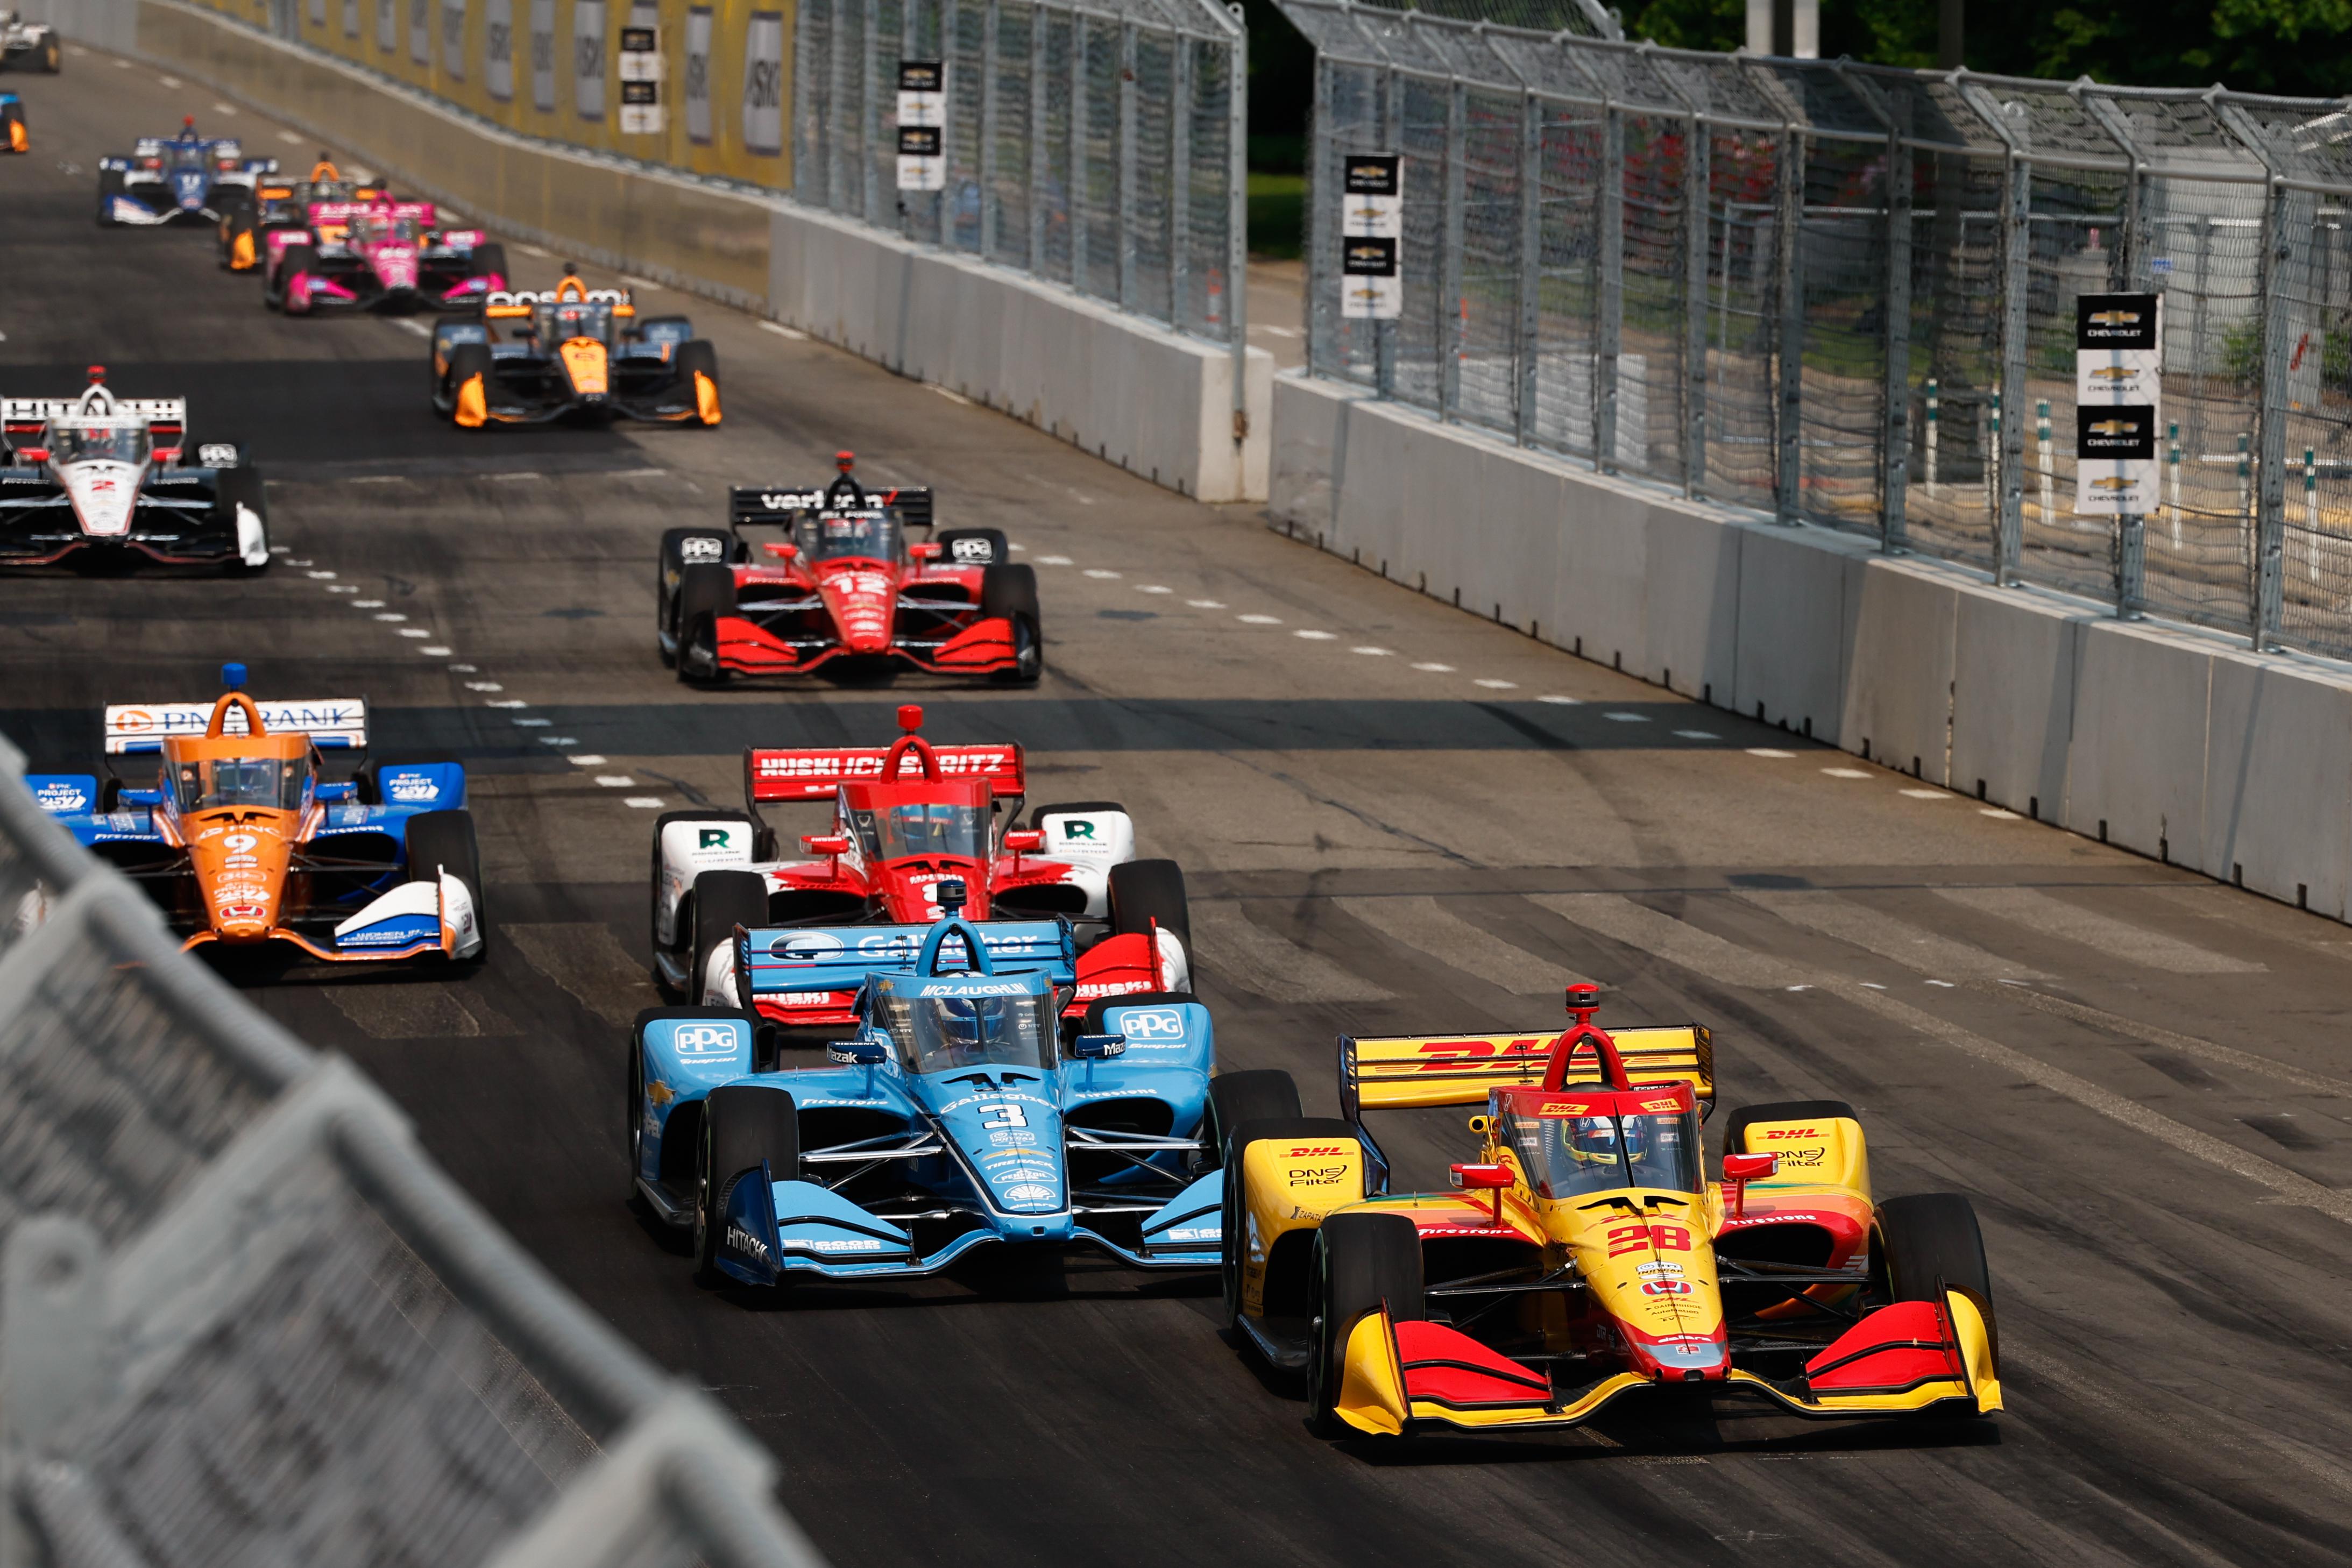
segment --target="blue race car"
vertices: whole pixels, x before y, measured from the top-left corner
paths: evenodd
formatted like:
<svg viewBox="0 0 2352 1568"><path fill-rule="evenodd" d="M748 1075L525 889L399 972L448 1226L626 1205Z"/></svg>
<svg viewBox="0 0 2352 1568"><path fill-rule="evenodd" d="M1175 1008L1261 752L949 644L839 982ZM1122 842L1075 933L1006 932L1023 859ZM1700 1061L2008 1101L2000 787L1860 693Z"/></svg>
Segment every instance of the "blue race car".
<svg viewBox="0 0 2352 1568"><path fill-rule="evenodd" d="M241 691L246 671L234 663L222 670L228 690L214 702L110 705L104 714L107 755L152 754L160 764L151 789L89 774L32 774L26 779L38 803L93 852L146 886L188 948L291 947L327 962L379 962L430 956L467 961L482 956L486 938L478 852L461 766L454 763L366 763L348 783L321 780L321 747L364 749L367 709L361 699L257 702Z"/></svg>
<svg viewBox="0 0 2352 1568"><path fill-rule="evenodd" d="M185 117L181 133L173 138L142 138L129 156L108 155L100 160L97 223L101 226L152 226L191 218L219 225L230 210L253 207L257 179L277 170L276 159L246 159L236 139L208 139L196 134L193 117Z"/></svg>
<svg viewBox="0 0 2352 1568"><path fill-rule="evenodd" d="M697 1276L708 1284L781 1285L794 1276L835 1279L928 1275L991 1243L1051 1254L1087 1246L1139 1268L1211 1267L1220 1260L1223 1140L1242 1120L1299 1114L1283 1073L1211 1074L1214 1041L1209 1012L1186 993L1127 996L1095 1002L1078 1033L1066 1040L1057 1019L1075 983L1076 948L1067 921L971 922L961 917L962 885L950 880L939 891L945 916L934 925L741 930L735 936L738 997L787 990L856 991L857 1033L826 1048L828 1066L779 1070L775 1032L751 1010L722 1007L658 1009L641 1014L633 1032L626 1113L634 1191L667 1225L692 1233Z"/></svg>

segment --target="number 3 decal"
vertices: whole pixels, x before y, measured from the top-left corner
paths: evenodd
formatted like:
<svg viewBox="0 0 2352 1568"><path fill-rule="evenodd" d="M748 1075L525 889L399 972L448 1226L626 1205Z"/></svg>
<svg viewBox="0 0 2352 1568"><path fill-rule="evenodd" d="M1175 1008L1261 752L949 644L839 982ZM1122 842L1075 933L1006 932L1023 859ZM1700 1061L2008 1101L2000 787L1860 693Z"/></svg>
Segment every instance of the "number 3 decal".
<svg viewBox="0 0 2352 1568"><path fill-rule="evenodd" d="M1017 1104L1008 1103L987 1107L992 1116L981 1124L984 1129L996 1130L1028 1126L1028 1122L1024 1111Z"/></svg>

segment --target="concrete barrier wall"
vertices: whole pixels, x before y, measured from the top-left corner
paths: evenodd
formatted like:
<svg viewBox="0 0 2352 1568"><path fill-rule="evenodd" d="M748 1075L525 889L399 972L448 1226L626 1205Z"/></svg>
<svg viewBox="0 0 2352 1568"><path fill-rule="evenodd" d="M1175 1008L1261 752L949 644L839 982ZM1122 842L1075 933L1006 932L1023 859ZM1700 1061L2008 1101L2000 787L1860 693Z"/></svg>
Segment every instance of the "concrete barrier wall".
<svg viewBox="0 0 2352 1568"><path fill-rule="evenodd" d="M1237 434L1233 411L1233 358L1227 347L1184 337L1051 286L818 214L774 194L719 185L520 136L363 69L172 0L47 0L69 37L141 57L215 87L352 154L404 186L541 246L767 314L913 377L942 384L1181 493L1217 502L1265 497L1273 361L1261 350L1247 357L1247 421Z"/></svg>
<svg viewBox="0 0 2352 1568"><path fill-rule="evenodd" d="M1940 561L1881 556L1867 540L1673 497L1294 373L1276 379L1270 516L1288 532L1473 612L1661 685L2070 830L2343 919L2352 898L2352 670L2302 656L2258 655L2206 632L2120 621L2096 605L2035 589L1996 590L1980 574Z"/></svg>

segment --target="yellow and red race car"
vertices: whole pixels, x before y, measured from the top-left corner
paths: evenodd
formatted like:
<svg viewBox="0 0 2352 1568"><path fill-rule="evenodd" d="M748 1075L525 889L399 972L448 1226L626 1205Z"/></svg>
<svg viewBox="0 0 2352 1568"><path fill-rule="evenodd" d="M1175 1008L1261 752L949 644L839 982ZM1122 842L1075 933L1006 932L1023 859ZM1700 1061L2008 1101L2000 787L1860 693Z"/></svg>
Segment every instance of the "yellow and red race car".
<svg viewBox="0 0 2352 1568"><path fill-rule="evenodd" d="M1751 1106L1728 1118L1720 1182L1706 1179L1700 1123L1714 1101L1712 1038L1701 1025L1603 1030L1593 987L1569 991L1575 1024L1559 1036L1342 1037L1338 1045L1344 1119L1304 1119L1286 1072L1231 1073L1212 1083L1226 1175L1222 1230L1226 1312L1238 1337L1279 1368L1304 1370L1314 1422L1327 1435L1399 1435L1435 1426L1484 1430L1575 1426L1625 1396L1745 1396L1811 1418L1991 1413L2001 1408L1994 1311L1980 1234L1967 1198L1947 1193L1874 1200L1863 1131L1844 1103L1816 1101ZM1391 1195L1387 1163L1362 1112L1480 1103L1478 1159L1451 1167L1456 1192Z"/></svg>

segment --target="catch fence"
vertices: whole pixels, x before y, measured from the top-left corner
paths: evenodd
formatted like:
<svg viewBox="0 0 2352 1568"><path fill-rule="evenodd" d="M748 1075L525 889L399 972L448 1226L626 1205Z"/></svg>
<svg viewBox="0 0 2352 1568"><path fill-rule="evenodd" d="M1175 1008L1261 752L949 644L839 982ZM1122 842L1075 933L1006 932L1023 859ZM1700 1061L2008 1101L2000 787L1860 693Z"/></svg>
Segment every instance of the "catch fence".
<svg viewBox="0 0 2352 1568"><path fill-rule="evenodd" d="M303 1047L177 947L144 892L75 844L26 791L20 755L0 739L0 1568L216 1568L260 1563L353 1568L429 1563L450 1568L823 1568L819 1557L770 1498L775 1465L703 1392L668 1378L552 1281L419 1152L404 1118L350 1064Z"/></svg>
<svg viewBox="0 0 2352 1568"><path fill-rule="evenodd" d="M2352 656L2352 113L2344 102L2032 80L1664 49L1609 37L1596 25L1545 33L1336 0L1280 0L1318 51L1309 168L1309 370L1615 471L1987 568L2001 581L2029 580L2284 644ZM2111 290L2162 296L2160 504L2131 538L2114 518L2075 513L2075 297ZM1349 319L1341 310L1341 158L1400 154L1403 172L1401 319Z"/></svg>
<svg viewBox="0 0 2352 1568"><path fill-rule="evenodd" d="M1239 9L1199 0L802 0L793 56L795 197L905 236L1067 285L1078 293L1244 351L1246 56ZM901 60L940 61L945 66L944 191L898 189L898 78Z"/></svg>

